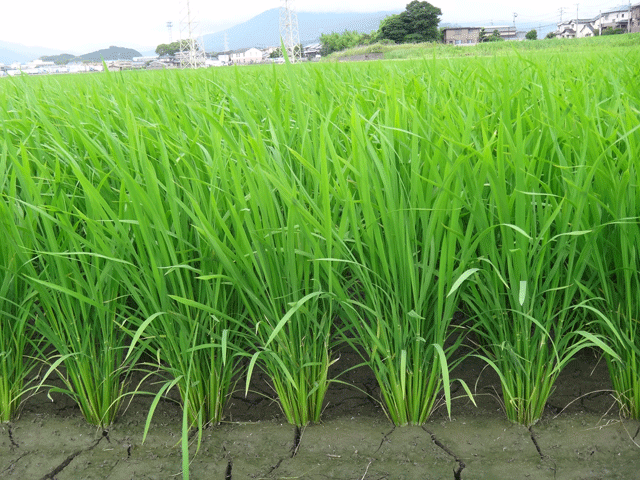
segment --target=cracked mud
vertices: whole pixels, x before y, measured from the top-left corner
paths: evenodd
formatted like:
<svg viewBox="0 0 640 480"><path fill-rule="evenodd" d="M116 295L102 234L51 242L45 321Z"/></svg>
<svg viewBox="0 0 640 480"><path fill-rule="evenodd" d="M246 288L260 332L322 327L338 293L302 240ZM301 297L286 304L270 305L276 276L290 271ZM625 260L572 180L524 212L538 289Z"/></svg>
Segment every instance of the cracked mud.
<svg viewBox="0 0 640 480"><path fill-rule="evenodd" d="M499 391L497 380L478 362L463 363L457 375L474 386L478 375L476 407L464 398L455 399L450 420L443 409L437 410L429 422L421 427L393 428L378 405L359 391L337 383L329 389L322 424L297 429L287 424L274 401L254 393L245 399L240 392L232 396L225 423L204 431L200 450L191 463L191 478L220 480L298 478L302 479L389 480L416 479L476 480L491 479L635 479L640 468L640 423L620 418L611 395L605 391L611 387L606 367L585 353L565 369L544 418L531 428L511 424L504 418L495 391ZM181 412L173 402L162 402L151 424L150 434L143 445L141 441L150 399L137 397L108 432L87 425L71 402L64 397L52 395L53 403L43 393L28 400L20 418L11 424L0 425L0 479L180 479L180 436ZM379 396L371 375L366 369L354 369L343 378L375 396ZM346 369L356 360L343 354L336 367ZM270 387L264 380L257 390L268 392Z"/></svg>

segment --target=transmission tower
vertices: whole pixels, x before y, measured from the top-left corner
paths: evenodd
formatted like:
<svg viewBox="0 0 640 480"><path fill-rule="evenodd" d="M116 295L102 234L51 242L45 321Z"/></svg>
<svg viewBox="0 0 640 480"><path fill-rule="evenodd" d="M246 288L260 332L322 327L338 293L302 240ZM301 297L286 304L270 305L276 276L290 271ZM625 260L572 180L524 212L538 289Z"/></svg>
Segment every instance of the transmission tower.
<svg viewBox="0 0 640 480"><path fill-rule="evenodd" d="M204 67L206 58L204 48L204 44L201 38L197 38L197 32L199 25L191 8L190 4L190 0L183 0L183 6L180 17L180 68L195 68Z"/></svg>
<svg viewBox="0 0 640 480"><path fill-rule="evenodd" d="M166 24L168 29L170 40L169 44L170 43L173 43L172 36L172 29L173 23L170 21Z"/></svg>
<svg viewBox="0 0 640 480"><path fill-rule="evenodd" d="M295 63L301 59L301 53L302 53L298 47L300 43L297 14L294 9L294 0L281 0L282 2L280 10L280 35L289 59L291 63Z"/></svg>

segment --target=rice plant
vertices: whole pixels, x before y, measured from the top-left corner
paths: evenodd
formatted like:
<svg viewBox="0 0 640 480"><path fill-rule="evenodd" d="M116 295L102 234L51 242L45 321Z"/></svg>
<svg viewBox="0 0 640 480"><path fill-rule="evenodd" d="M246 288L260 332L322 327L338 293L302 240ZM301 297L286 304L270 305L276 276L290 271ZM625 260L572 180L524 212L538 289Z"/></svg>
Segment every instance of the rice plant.
<svg viewBox="0 0 640 480"><path fill-rule="evenodd" d="M50 389L70 395L75 400L88 422L101 426L109 426L115 419L123 396L124 380L127 368L123 363L125 335L118 326L127 310L125 294L120 287L118 270L123 261L109 256L118 250L96 220L87 218L82 211L73 211L82 204L91 205L92 187L86 191L62 178L56 189L53 173L67 167L61 161L49 165L41 164L27 152L23 152L24 163L14 165L18 181L24 192L21 206L32 228L25 236L33 247L28 253L34 257L30 260L39 267L24 279L31 283L37 292L37 304L33 311L36 331L45 338L55 350L55 356L48 359L51 364L40 383L45 383L52 372L57 372L66 387ZM41 180L37 184L31 177L31 168L36 170L35 177ZM95 213L99 212L99 204L91 206Z"/></svg>
<svg viewBox="0 0 640 480"><path fill-rule="evenodd" d="M451 413L451 371L464 355L458 348L466 335L501 378L505 408L510 419L529 425L539 418L560 371L582 347L598 346L608 357L622 406L632 415L637 389L636 271L637 217L635 160L638 141L638 53L629 40L589 40L592 50L571 44L580 55L565 56L562 43L548 51L536 50L543 42L521 48L482 46L485 58L451 58L449 48L429 48L429 59L392 63L290 65L190 72L114 72L89 76L2 79L0 86L0 196L0 250L2 337L3 412L15 415L36 357L48 362L47 379L57 373L91 422L105 426L116 419L131 368L160 369L165 377L150 410L174 387L183 410L183 471L188 476L190 431L222 421L229 394L246 366L245 391L251 388L256 368L265 371L288 421L299 426L319 421L330 383L329 366L341 372L336 347L347 341L376 373L387 415L396 425L421 424L443 402ZM459 307L471 314L468 323L454 328L450 319Z"/></svg>
<svg viewBox="0 0 640 480"><path fill-rule="evenodd" d="M328 369L332 361L333 305L327 281L330 276L325 261L331 250L331 234L323 237L325 225L301 204L319 200L308 196L302 184L296 183L294 170L300 172L306 169L288 164L287 159L296 165L298 159L291 154L282 159L280 150L269 156L261 141L261 132L255 129L250 136L242 137L238 143L229 141L241 161L227 162L219 202L206 204L192 198L193 218L204 242L208 243L241 294L249 316L247 339L252 355L247 378L247 390L255 364L259 365L268 375L287 421L299 427L319 420L325 394L329 384ZM274 136L287 134L285 130L275 131L275 125L271 125ZM316 208L318 204L310 203L310 209ZM314 173L312 168L305 175Z"/></svg>
<svg viewBox="0 0 640 480"><path fill-rule="evenodd" d="M541 82L530 92L543 100L523 117L527 96L510 97L511 81L506 75L499 94L503 102L493 125L484 130L482 146L477 155L477 162L468 168L466 185L467 203L477 234L473 244L479 256L475 267L467 271L456 285L470 278L462 297L474 315L472 331L477 337L480 354L500 377L505 413L510 420L529 426L541 417L555 381L563 368L581 349L596 346L612 354L604 339L591 333L585 323L593 298L584 295L584 275L589 262L589 249L584 248L592 232L585 195L596 173L588 164L578 145L566 146L557 139L573 133L556 131L554 126L563 121L550 82L538 76L542 69L536 65L530 73Z"/></svg>
<svg viewBox="0 0 640 480"><path fill-rule="evenodd" d="M453 332L451 322L458 307L457 296L445 297L455 278L465 267L456 259L466 257L470 239L462 220L460 164L468 160L463 156L456 159L442 137L437 138L438 116L430 104L421 114L411 108L394 76L384 80L384 90L372 105L382 107L383 115L369 114L365 103L352 110L350 124L351 150L347 161L350 167L341 180L348 194L343 208L351 227L351 237L345 243L351 251L344 275L351 284L344 301L352 335L347 341L360 351L376 376L387 415L395 425L421 425L428 419L443 392L447 409L451 413L450 371L455 365L451 358L464 337L458 332ZM431 87L430 78L417 74L413 79L414 88L426 92Z"/></svg>
<svg viewBox="0 0 640 480"><path fill-rule="evenodd" d="M11 174L8 164L8 148L6 141L0 154L0 171L6 172L0 180L0 422L8 422L18 416L22 403L28 392L33 370L37 367L36 356L43 345L33 330L31 316L34 309L35 293L32 284L24 278L35 273L33 266L29 261L28 245L23 242L21 230L28 227L24 222L24 210L17 201L17 186L15 180L15 175Z"/></svg>
<svg viewBox="0 0 640 480"><path fill-rule="evenodd" d="M640 348L639 333L640 305L637 292L640 287L638 248L640 240L640 219L638 215L638 173L637 158L640 133L636 122L637 118L629 117L622 112L619 117L621 125L610 148L595 163L598 173L591 195L592 215L599 223L598 233L589 246L592 250L590 295L600 300L592 315L597 326L597 331L606 336L615 355L605 355L621 412L632 419L640 419ZM617 106L624 110L626 100ZM614 164L611 160L613 155L617 160Z"/></svg>

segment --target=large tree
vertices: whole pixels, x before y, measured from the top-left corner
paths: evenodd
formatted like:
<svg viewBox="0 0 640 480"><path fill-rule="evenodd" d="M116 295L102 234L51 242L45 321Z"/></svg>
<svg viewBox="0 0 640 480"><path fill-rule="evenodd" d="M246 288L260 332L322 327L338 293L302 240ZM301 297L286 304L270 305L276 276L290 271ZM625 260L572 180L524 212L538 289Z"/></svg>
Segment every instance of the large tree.
<svg viewBox="0 0 640 480"><path fill-rule="evenodd" d="M425 1L412 0L406 7L405 12L385 18L381 23L379 31L379 38L392 40L397 43L438 41L439 37L438 26L442 12L440 8L436 7Z"/></svg>
<svg viewBox="0 0 640 480"><path fill-rule="evenodd" d="M396 43L403 43L405 38L409 33L407 26L401 14L389 16L382 20L380 25L378 38L383 39L389 39Z"/></svg>
<svg viewBox="0 0 640 480"><path fill-rule="evenodd" d="M160 56L172 56L176 54L176 53L180 51L180 42L176 41L169 44L159 44L154 52Z"/></svg>

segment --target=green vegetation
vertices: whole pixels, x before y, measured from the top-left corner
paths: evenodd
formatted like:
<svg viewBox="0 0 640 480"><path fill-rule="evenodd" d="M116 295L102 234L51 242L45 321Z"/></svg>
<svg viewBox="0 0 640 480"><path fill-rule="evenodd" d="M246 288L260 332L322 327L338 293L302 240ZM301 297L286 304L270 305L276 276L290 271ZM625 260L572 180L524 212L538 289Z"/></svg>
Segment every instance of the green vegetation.
<svg viewBox="0 0 640 480"><path fill-rule="evenodd" d="M74 55L70 54L59 54L61 55L45 56L40 57L41 60L46 61L53 61L57 65L65 65L70 62L74 61L78 58Z"/></svg>
<svg viewBox="0 0 640 480"><path fill-rule="evenodd" d="M441 9L432 5L425 1L414 0L408 3L405 10L399 14L390 16L382 20L378 32L378 38L391 40L397 43L416 43L432 41L436 41L440 39L440 34L438 30L439 18L442 14Z"/></svg>
<svg viewBox="0 0 640 480"><path fill-rule="evenodd" d="M637 159L640 155L639 34L580 40L483 44L471 49L444 45L381 46L386 56L421 56L415 61L281 65L191 71L109 72L89 76L5 78L0 84L0 169L0 407L2 421L13 419L34 387L67 394L77 402L87 421L104 427L114 422L127 395L146 393L130 383L133 368L164 376L148 414L174 388L183 411L183 470L188 479L190 433L224 419L226 402L234 388L251 389L256 368L265 373L286 419L296 427L320 421L326 392L345 370L337 350L351 346L374 372L380 388L380 402L394 425L423 424L440 405L455 414L451 388L457 366L468 354L481 356L500 378L504 411L511 421L531 425L539 419L561 371L582 348L598 348L607 360L622 413L637 418L640 413L640 359L637 245L640 237ZM41 362L45 373L34 382L34 370ZM50 386L56 374L64 387ZM465 319L452 322L459 310Z"/></svg>
<svg viewBox="0 0 640 480"><path fill-rule="evenodd" d="M344 50L336 53L325 59L325 61L337 60L357 55L372 53L382 53L385 59L408 59L439 58L518 55L536 51L541 53L565 55L570 54L582 55L585 51L592 52L605 52L611 49L625 51L630 47L640 47L640 33L629 34L604 37L592 37L577 39L566 39L558 38L551 42L514 42L510 41L496 42L487 42L472 46L465 46L447 45L440 43L407 44L401 45L388 44L384 45L376 44Z"/></svg>
<svg viewBox="0 0 640 480"><path fill-rule="evenodd" d="M528 32L527 33L525 38L528 40L536 40L538 39L538 35L537 30L533 29Z"/></svg>
<svg viewBox="0 0 640 480"><path fill-rule="evenodd" d="M321 56L326 56L332 53L360 46L398 44L412 44L424 42L433 42L441 40L441 33L438 29L439 18L442 14L441 10L425 1L414 0L407 5L405 10L399 14L386 17L380 23L379 29L373 33L360 33L346 30L342 33L333 32L329 34L322 34L320 38L322 45Z"/></svg>
<svg viewBox="0 0 640 480"><path fill-rule="evenodd" d="M338 33L324 34L320 35L320 43L322 44L321 53L322 56L326 56L332 53L359 46L372 44L377 42L377 34L363 34L356 31L351 31L345 30L342 34Z"/></svg>
<svg viewBox="0 0 640 480"><path fill-rule="evenodd" d="M487 35L484 27L482 27L479 33L479 43L496 42L501 42L505 40L500 34L499 30L495 29L491 34L492 35Z"/></svg>

